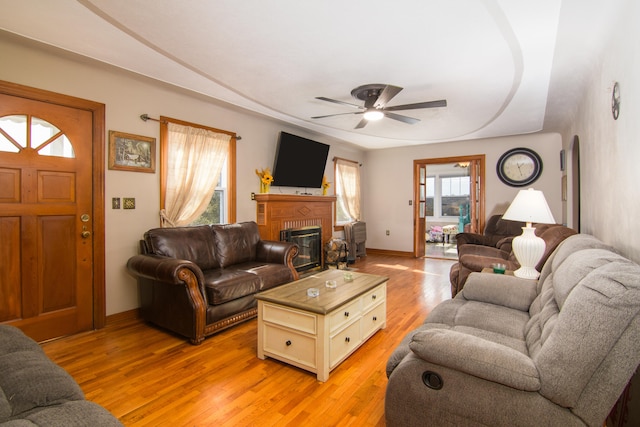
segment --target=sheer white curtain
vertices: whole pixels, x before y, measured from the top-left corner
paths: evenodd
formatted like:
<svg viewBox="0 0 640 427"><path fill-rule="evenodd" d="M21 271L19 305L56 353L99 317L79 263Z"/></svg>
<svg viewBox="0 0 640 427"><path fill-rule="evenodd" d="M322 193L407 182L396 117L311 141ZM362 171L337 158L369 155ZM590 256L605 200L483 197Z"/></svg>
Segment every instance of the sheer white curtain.
<svg viewBox="0 0 640 427"><path fill-rule="evenodd" d="M218 133L205 129L181 125L169 122L167 140L167 174L165 200L165 208L161 211L162 227L176 227L190 224L204 212L213 195L222 169L227 158L231 136L227 134Z"/></svg>
<svg viewBox="0 0 640 427"><path fill-rule="evenodd" d="M337 177L336 181L339 186L338 191L338 197L341 197L346 211L353 220L358 220L361 218L360 199L360 178L359 163L343 159L336 159L336 171Z"/></svg>

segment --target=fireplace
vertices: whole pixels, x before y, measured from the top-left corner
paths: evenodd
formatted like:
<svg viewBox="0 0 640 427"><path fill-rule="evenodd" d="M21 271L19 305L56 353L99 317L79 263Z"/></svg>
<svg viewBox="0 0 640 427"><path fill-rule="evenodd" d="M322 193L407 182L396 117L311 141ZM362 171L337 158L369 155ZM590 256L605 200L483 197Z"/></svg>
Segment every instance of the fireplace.
<svg viewBox="0 0 640 427"><path fill-rule="evenodd" d="M280 240L295 243L299 246L299 254L293 259L293 264L297 272L302 272L321 267L322 263L322 228L319 226L310 226L306 227L285 229L280 232Z"/></svg>

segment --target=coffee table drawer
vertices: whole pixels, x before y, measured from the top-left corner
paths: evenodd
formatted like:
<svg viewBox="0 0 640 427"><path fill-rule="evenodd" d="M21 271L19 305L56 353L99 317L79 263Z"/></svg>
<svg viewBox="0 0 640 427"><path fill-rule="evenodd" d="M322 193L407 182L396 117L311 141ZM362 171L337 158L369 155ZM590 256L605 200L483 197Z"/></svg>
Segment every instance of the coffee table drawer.
<svg viewBox="0 0 640 427"><path fill-rule="evenodd" d="M315 315L284 307L265 303L263 307L263 319L264 321L284 326L288 328L311 334L316 334L317 330L317 318Z"/></svg>
<svg viewBox="0 0 640 427"><path fill-rule="evenodd" d="M357 321L330 339L330 368L335 367L340 362L352 351L361 344L360 321Z"/></svg>
<svg viewBox="0 0 640 427"><path fill-rule="evenodd" d="M303 365L307 367L315 369L317 364L316 361L316 341L315 337L311 337L297 332L271 325L265 324L263 332L264 334L264 351L269 353L275 357L283 359L297 365Z"/></svg>
<svg viewBox="0 0 640 427"><path fill-rule="evenodd" d="M386 299L386 282L379 286L374 289L363 295L362 299L363 303L363 309L364 311Z"/></svg>
<svg viewBox="0 0 640 427"><path fill-rule="evenodd" d="M378 329L383 329L386 325L386 304L382 303L362 315L362 334L363 338L367 338L374 333Z"/></svg>
<svg viewBox="0 0 640 427"><path fill-rule="evenodd" d="M357 299L337 309L333 312L329 314L329 322L330 334L337 330L341 327L354 319L358 318L362 310L362 305L361 298L357 298Z"/></svg>

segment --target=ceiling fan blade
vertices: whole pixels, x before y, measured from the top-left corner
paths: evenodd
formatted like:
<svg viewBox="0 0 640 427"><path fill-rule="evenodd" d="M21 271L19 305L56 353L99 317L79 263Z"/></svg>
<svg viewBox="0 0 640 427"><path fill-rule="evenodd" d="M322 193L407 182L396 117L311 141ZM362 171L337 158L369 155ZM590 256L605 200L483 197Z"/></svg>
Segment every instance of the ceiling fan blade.
<svg viewBox="0 0 640 427"><path fill-rule="evenodd" d="M374 108L382 108L394 97L401 91L403 90L403 88L391 85L387 85L380 94L374 104Z"/></svg>
<svg viewBox="0 0 640 427"><path fill-rule="evenodd" d="M347 113L340 113L327 115L317 116L311 117L311 119L317 119L331 117L336 116L347 115L358 114L362 114L359 112L349 112Z"/></svg>
<svg viewBox="0 0 640 427"><path fill-rule="evenodd" d="M420 102L422 103L409 104L393 106L384 108L385 111L393 111L404 110L417 109L428 108L447 107L447 100L436 100L438 101Z"/></svg>
<svg viewBox="0 0 640 427"><path fill-rule="evenodd" d="M356 126L354 129L358 129L363 128L367 125L368 121L364 117Z"/></svg>
<svg viewBox="0 0 640 427"><path fill-rule="evenodd" d="M347 106L354 107L360 109L364 108L362 106L346 102L332 99L324 97L316 97L315 99L321 100L329 102Z"/></svg>
<svg viewBox="0 0 640 427"><path fill-rule="evenodd" d="M420 122L420 120L415 118L410 117L397 114L393 113L388 113L390 112L385 111L385 117L389 118L409 124L414 124Z"/></svg>

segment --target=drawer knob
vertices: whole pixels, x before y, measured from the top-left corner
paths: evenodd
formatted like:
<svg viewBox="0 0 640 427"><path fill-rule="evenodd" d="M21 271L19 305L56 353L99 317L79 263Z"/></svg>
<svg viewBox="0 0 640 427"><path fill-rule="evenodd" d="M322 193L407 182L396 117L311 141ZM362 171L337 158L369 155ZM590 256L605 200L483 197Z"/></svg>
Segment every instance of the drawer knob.
<svg viewBox="0 0 640 427"><path fill-rule="evenodd" d="M285 346L289 346L293 343L289 340L287 340L285 344L287 345Z"/></svg>
<svg viewBox="0 0 640 427"><path fill-rule="evenodd" d="M377 321L377 316L373 316L373 321Z"/></svg>
<svg viewBox="0 0 640 427"><path fill-rule="evenodd" d="M349 312L347 311L345 311L344 316L347 317L349 316Z"/></svg>
<svg viewBox="0 0 640 427"><path fill-rule="evenodd" d="M372 297L373 301L374 300L377 298L376 294L373 294Z"/></svg>
<svg viewBox="0 0 640 427"><path fill-rule="evenodd" d="M350 342L350 338L348 337L346 337L345 340L345 342L349 343Z"/></svg>

